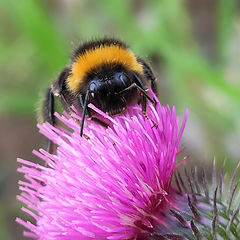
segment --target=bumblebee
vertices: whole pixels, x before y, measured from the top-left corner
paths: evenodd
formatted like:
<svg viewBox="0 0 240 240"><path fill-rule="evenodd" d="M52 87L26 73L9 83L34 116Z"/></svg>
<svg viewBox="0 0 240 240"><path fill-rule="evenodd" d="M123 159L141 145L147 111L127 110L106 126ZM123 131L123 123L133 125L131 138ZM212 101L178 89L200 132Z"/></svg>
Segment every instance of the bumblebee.
<svg viewBox="0 0 240 240"><path fill-rule="evenodd" d="M104 112L113 115L123 112L126 106L130 104L141 103L143 113L146 114L147 99L154 104L154 100L148 95L148 82L151 83L151 88L156 92L156 87L155 78L151 69L143 59L135 56L125 43L115 39L108 38L100 40L87 42L80 46L74 53L70 64L64 68L57 78L47 90L45 99L43 103L43 121L47 121L54 126L56 122L54 115L55 107L55 97L59 98L64 110L70 112L72 105L83 114L81 122L80 135L83 135L84 120L86 116L91 118L91 111L88 107L88 104L91 103Z"/></svg>

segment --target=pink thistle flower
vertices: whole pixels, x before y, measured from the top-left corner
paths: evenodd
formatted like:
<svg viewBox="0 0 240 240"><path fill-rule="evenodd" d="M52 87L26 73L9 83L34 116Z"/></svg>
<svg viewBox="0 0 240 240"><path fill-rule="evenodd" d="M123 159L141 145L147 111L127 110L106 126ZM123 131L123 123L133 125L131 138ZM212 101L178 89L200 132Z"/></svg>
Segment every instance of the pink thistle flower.
<svg viewBox="0 0 240 240"><path fill-rule="evenodd" d="M19 182L21 193L17 198L28 206L21 208L35 219L36 225L18 218L16 220L30 231L23 233L27 236L42 240L79 239L146 239L149 234L153 232L157 225L166 226L162 213L171 206L176 205L174 194L172 194L171 179L176 167L176 158L180 150L180 140L186 123L187 111L186 112L181 129L178 125L178 118L175 112L175 106L171 110L169 106L161 106L158 101L156 106L148 105L148 119L142 114L141 106L129 106L125 114L111 117L101 112L92 105L88 106L101 114L111 127L106 128L89 120L84 128L85 138L79 135L80 127L78 121L82 119L74 112L70 118L66 113L62 116L56 114L57 118L69 128L53 127L50 123L39 124L40 132L54 142L57 146L56 153L51 154L42 149L33 153L47 163L48 167L20 159L17 161L23 165L17 170L25 175L25 180Z"/></svg>

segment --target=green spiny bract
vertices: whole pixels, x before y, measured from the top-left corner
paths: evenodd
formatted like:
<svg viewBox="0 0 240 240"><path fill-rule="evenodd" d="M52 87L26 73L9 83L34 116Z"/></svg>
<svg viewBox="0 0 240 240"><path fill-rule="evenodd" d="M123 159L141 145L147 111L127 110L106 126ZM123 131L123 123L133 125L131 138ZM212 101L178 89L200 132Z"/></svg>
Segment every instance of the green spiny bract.
<svg viewBox="0 0 240 240"><path fill-rule="evenodd" d="M216 240L224 240L222 239L236 240L240 239L240 217L239 213L240 201L240 192L238 188L238 183L236 180L236 176L239 168L237 167L232 176L229 184L226 183L223 176L223 167L218 175L216 173L215 163L212 172L212 180L210 184L203 169L201 172L193 169L190 172L185 169L183 173L175 172L175 181L176 189L172 190L176 202L168 210L164 209L162 215L164 224L159 224L148 237L148 239L155 240L169 239L174 240L184 239L197 240L203 239ZM140 237L139 239L145 239Z"/></svg>

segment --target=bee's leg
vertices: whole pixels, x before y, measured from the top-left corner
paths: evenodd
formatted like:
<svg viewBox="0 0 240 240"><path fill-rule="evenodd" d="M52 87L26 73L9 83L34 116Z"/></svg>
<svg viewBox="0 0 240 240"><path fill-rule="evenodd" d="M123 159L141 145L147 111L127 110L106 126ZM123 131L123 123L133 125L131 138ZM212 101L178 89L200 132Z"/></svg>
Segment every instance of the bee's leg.
<svg viewBox="0 0 240 240"><path fill-rule="evenodd" d="M155 100L153 99L147 94L148 90L147 88L144 89L136 84L137 83L132 83L131 85L118 93L120 95L127 91L132 90L130 89L136 88L142 93L144 97L148 99L150 102L155 103Z"/></svg>
<svg viewBox="0 0 240 240"><path fill-rule="evenodd" d="M146 94L149 90L149 89L145 87L143 81L140 79L142 78L140 78L136 75L135 74L135 78L137 82L141 87L141 90L138 86L138 88L143 94L143 90ZM156 100L151 98L151 101L147 96L149 95L147 94L143 95L145 96L156 106Z"/></svg>
<svg viewBox="0 0 240 240"><path fill-rule="evenodd" d="M43 107L44 121L46 121L53 125L56 123L55 117L54 114L54 97L51 87L49 87L46 92L45 98L43 103Z"/></svg>
<svg viewBox="0 0 240 240"><path fill-rule="evenodd" d="M150 119L148 115L147 114L146 107L147 109L147 99L143 94L142 99L142 112L143 114L146 118L151 120L155 128L156 127L158 126L156 122L154 120Z"/></svg>
<svg viewBox="0 0 240 240"><path fill-rule="evenodd" d="M133 88L137 88L143 95L142 96L142 111L144 116L148 119L149 119L148 115L147 114L146 107L147 109L147 99L153 103L154 104L156 103L155 100L150 97L147 93L148 89L144 89L136 84L137 83L134 83L132 84L127 88L118 93L119 94L121 94ZM151 121L153 122L154 126L157 126L157 122L156 124L152 119Z"/></svg>
<svg viewBox="0 0 240 240"><path fill-rule="evenodd" d="M67 111L70 109L68 104L62 93L65 83L65 81L69 73L70 69L66 67L63 70L59 75L58 77L48 89L47 88L45 99L43 103L43 111L44 121L46 121L50 123L53 127L56 123L56 119L54 115L55 109L55 105L54 96L55 96L59 97L61 101L63 106ZM52 153L54 150L54 146L53 142L48 139L47 140L47 148L46 148L49 153Z"/></svg>
<svg viewBox="0 0 240 240"><path fill-rule="evenodd" d="M49 87L46 92L46 95L43 104L43 113L44 121L46 121L50 123L51 125L55 125L56 121L54 114L54 95L51 87ZM54 148L54 145L52 141L48 139L47 140L47 145L46 150L50 153L52 153Z"/></svg>
<svg viewBox="0 0 240 240"><path fill-rule="evenodd" d="M71 109L65 98L63 94L60 94L59 97L61 101L61 103L64 109L69 113L71 112Z"/></svg>
<svg viewBox="0 0 240 240"><path fill-rule="evenodd" d="M144 74L146 77L151 83L151 87L154 93L157 95L157 91L158 93L157 89L156 78L153 73L152 69L150 67L143 59L139 58L137 58L137 61L142 64L143 68Z"/></svg>
<svg viewBox="0 0 240 240"><path fill-rule="evenodd" d="M146 110L147 108L147 99L144 95L142 98L142 109L143 115L147 118L148 118Z"/></svg>

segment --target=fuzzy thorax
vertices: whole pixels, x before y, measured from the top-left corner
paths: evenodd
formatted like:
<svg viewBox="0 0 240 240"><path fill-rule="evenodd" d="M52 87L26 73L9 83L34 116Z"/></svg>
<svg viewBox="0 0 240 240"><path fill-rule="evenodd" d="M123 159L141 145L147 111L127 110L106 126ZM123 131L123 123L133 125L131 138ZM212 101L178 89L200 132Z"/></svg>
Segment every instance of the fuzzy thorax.
<svg viewBox="0 0 240 240"><path fill-rule="evenodd" d="M127 48L123 48L122 46L118 45L113 45L105 46L103 45L94 49L90 49L85 52L77 57L72 65L72 69L71 73L67 79L67 85L70 91L76 93L79 89L84 80L84 77L92 71L97 68L103 65L107 64L111 65L118 64L122 65L128 69L128 70L136 72L143 75L143 69L141 64L137 60L133 53Z"/></svg>

